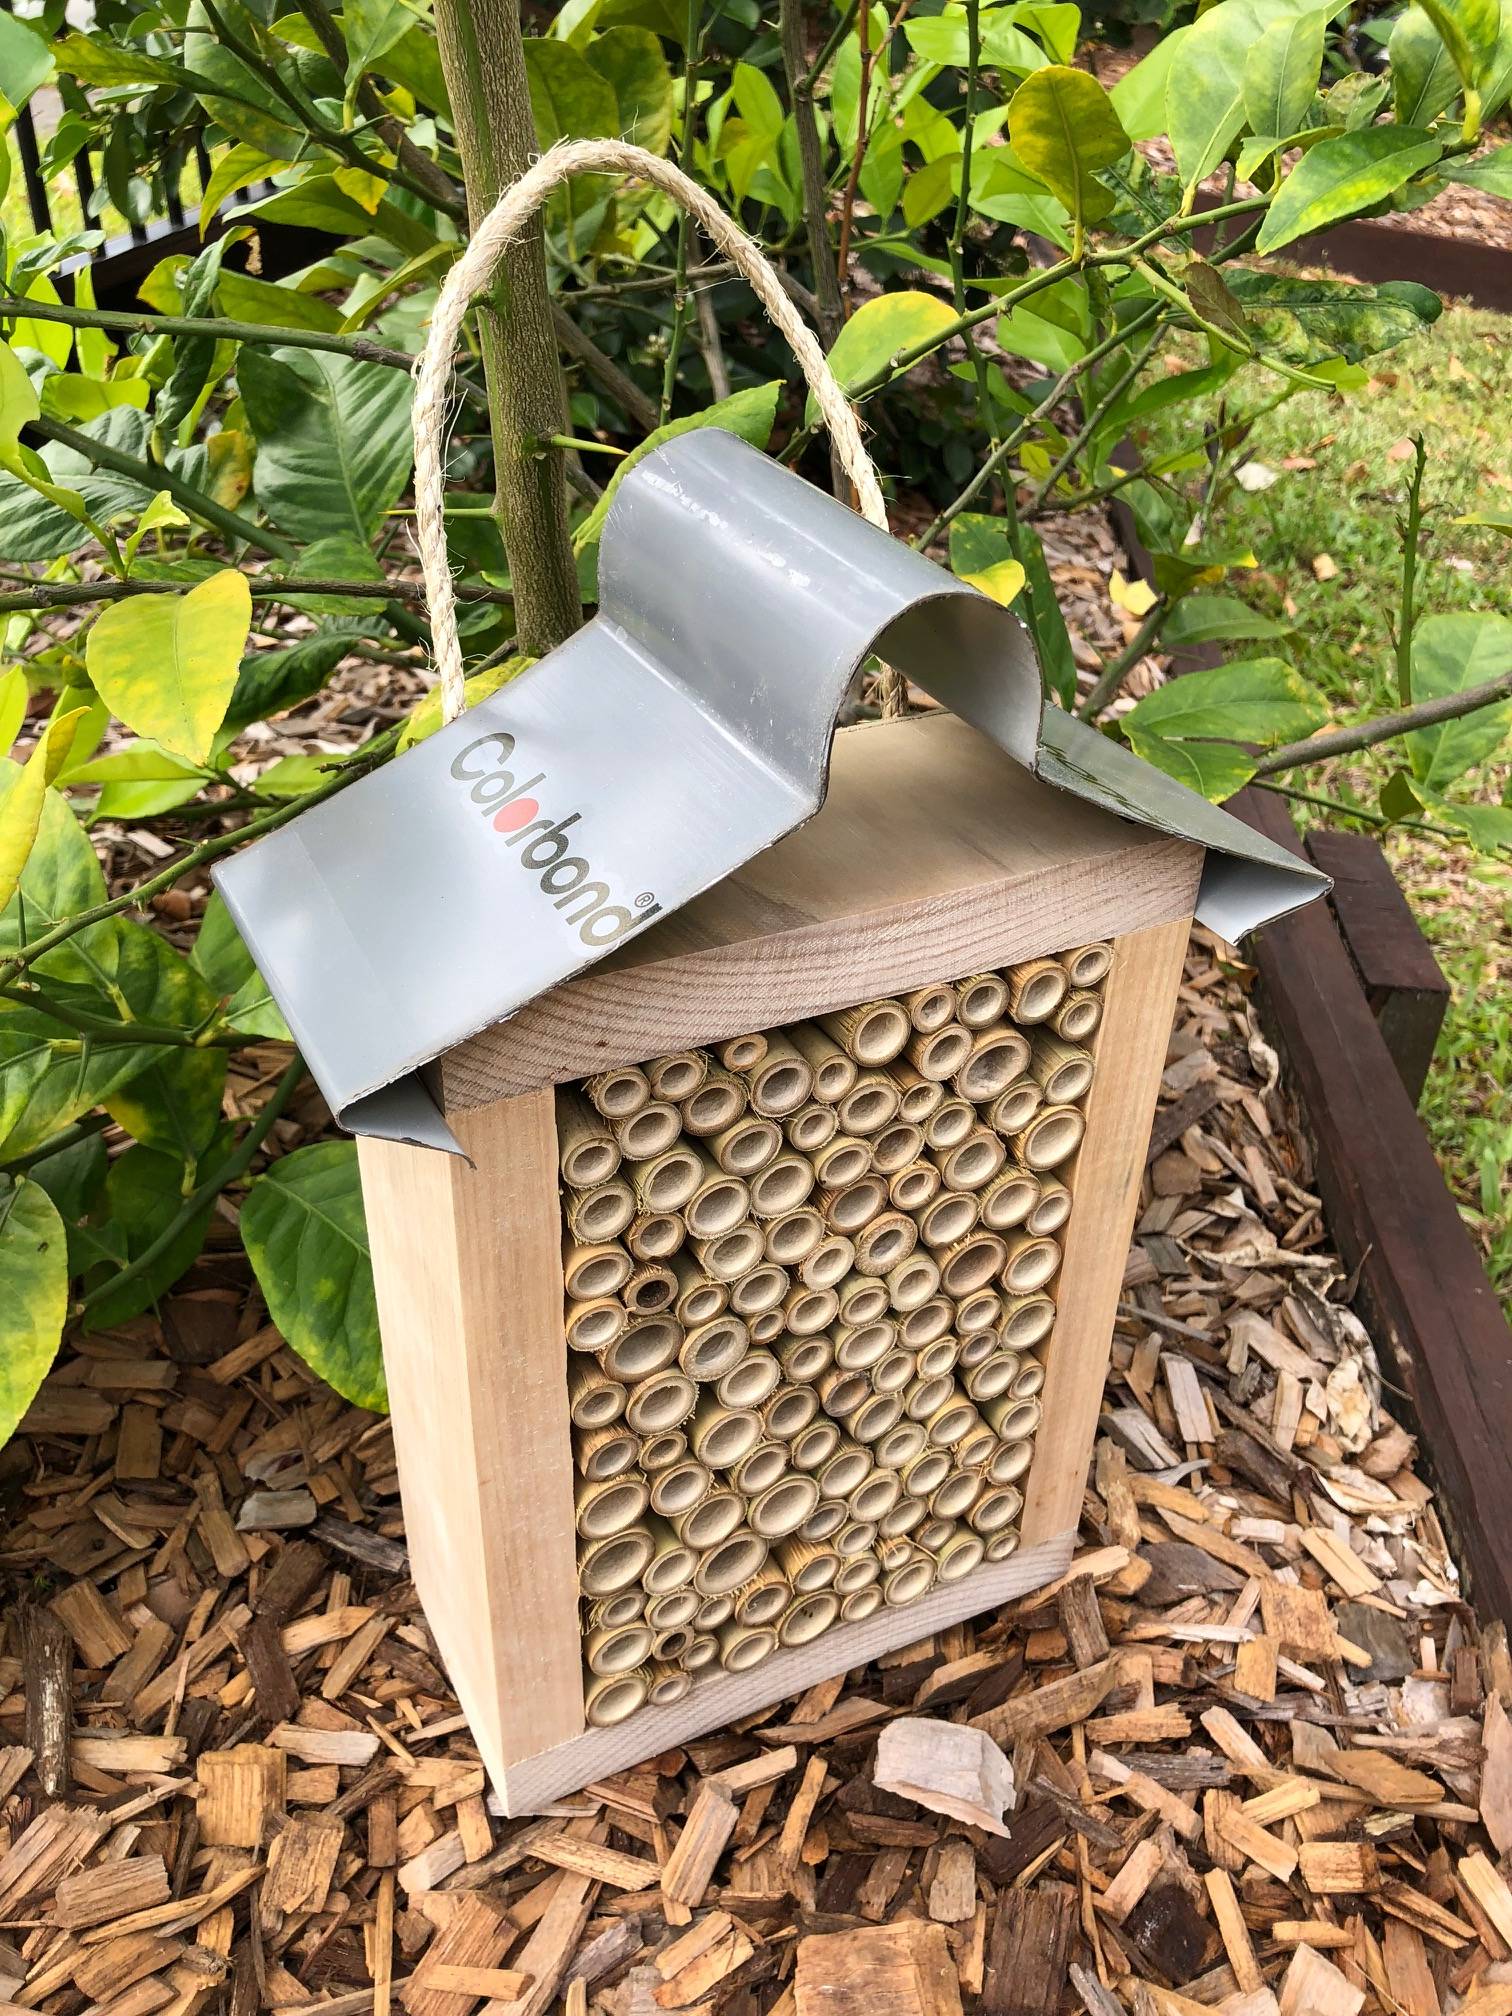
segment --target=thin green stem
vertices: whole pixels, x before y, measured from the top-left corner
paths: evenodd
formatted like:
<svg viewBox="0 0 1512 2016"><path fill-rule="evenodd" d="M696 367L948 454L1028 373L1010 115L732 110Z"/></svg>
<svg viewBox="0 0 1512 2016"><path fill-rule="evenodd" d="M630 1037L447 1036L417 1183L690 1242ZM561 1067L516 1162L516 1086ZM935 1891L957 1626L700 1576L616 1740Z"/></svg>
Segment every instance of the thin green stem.
<svg viewBox="0 0 1512 2016"><path fill-rule="evenodd" d="M3 1165L3 1174L14 1178L25 1174L43 1160L66 1151L102 1132L112 1123L108 1112L100 1111L86 1115L32 1151Z"/></svg>
<svg viewBox="0 0 1512 2016"><path fill-rule="evenodd" d="M1420 833L1455 843L1463 842L1463 834L1425 821L1398 819L1321 794L1311 793L1289 785L1278 784L1262 779L1255 779L1253 788L1272 793L1293 802L1329 811L1336 815L1350 818L1378 829L1390 827Z"/></svg>
<svg viewBox="0 0 1512 2016"><path fill-rule="evenodd" d="M82 1035L121 1044L194 1049L243 1047L250 1040L230 1032L215 1036L183 1027L94 1015L52 997L31 981L20 981L0 989L0 997L30 1007Z"/></svg>
<svg viewBox="0 0 1512 2016"><path fill-rule="evenodd" d="M1032 518L1042 509L1048 496L1076 459L1101 424L1108 410L1136 379L1147 362L1159 339L1159 330L1153 332L1117 379L1098 400L1082 425L1034 491L1026 508L1025 515ZM1118 332L1117 341L1128 341L1128 331Z"/></svg>
<svg viewBox="0 0 1512 2016"><path fill-rule="evenodd" d="M251 574L247 578L254 599L298 605L312 597L329 596L391 602L424 604L425 596L423 582L393 578L378 582L318 578L298 579ZM71 607L144 595L183 594L184 583L145 578L69 583L38 582L28 589L0 593L0 612ZM481 583L457 583L455 592L459 601L510 606L511 593Z"/></svg>
<svg viewBox="0 0 1512 2016"><path fill-rule="evenodd" d="M1413 436L1414 464L1408 490L1406 519L1398 524L1402 542L1401 598L1395 645L1397 695L1402 708L1412 705L1412 646L1415 623L1415 590L1422 522L1421 495L1427 456L1424 436L1419 432Z"/></svg>
<svg viewBox="0 0 1512 2016"><path fill-rule="evenodd" d="M1256 761L1254 776L1264 777L1363 750L1412 732L1470 715L1512 696L1512 670L1458 693L1444 694L1397 711L1273 749Z"/></svg>
<svg viewBox="0 0 1512 2016"><path fill-rule="evenodd" d="M124 335L203 337L307 349L341 355L410 372L416 361L413 355L363 336L244 322L226 318L177 316L72 307L68 304L35 301L0 295L0 316L24 316L29 319Z"/></svg>
<svg viewBox="0 0 1512 2016"><path fill-rule="evenodd" d="M659 424L665 424L671 414L679 360L688 316L689 300L687 281L688 256L691 239L691 220L685 208L678 206L672 318L659 402ZM691 158L700 44L700 0L688 0L685 25L685 57L682 118L675 159L685 171Z"/></svg>

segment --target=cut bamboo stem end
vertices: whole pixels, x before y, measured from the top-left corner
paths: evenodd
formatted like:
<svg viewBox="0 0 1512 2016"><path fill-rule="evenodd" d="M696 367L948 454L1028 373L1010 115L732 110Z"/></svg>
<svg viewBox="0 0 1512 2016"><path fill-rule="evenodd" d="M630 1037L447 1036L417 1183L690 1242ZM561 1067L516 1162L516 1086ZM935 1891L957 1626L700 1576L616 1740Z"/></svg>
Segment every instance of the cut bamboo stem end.
<svg viewBox="0 0 1512 2016"><path fill-rule="evenodd" d="M896 1001L883 999L861 1004L833 1015L819 1018L819 1025L846 1054L862 1067L875 1067L887 1063L902 1052L912 1033L912 1025L908 1011Z"/></svg>
<svg viewBox="0 0 1512 2016"><path fill-rule="evenodd" d="M1076 948L1061 955L1061 962L1073 987L1080 989L1090 989L1099 985L1110 971L1112 963L1112 947L1106 943L1093 943Z"/></svg>
<svg viewBox="0 0 1512 2016"><path fill-rule="evenodd" d="M595 1107L574 1088L562 1088L556 1094L555 1109L561 1179L576 1189L590 1189L614 1176L619 1166L622 1152L607 1123Z"/></svg>
<svg viewBox="0 0 1512 2016"><path fill-rule="evenodd" d="M632 1065L604 1072L586 1081L583 1089L594 1108L607 1120L625 1119L646 1105L651 1099L650 1083L644 1072Z"/></svg>
<svg viewBox="0 0 1512 2016"><path fill-rule="evenodd" d="M792 1025L785 1033L790 1042L808 1064L813 1074L813 1093L816 1100L833 1107L854 1085L858 1072L856 1061L823 1029L811 1022Z"/></svg>

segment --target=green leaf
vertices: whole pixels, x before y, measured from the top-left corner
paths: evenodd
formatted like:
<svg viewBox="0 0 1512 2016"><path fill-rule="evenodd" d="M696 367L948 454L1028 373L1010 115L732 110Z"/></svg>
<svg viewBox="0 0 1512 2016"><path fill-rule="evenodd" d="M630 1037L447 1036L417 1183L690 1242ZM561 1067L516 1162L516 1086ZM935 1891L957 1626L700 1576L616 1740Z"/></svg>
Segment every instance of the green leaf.
<svg viewBox="0 0 1512 2016"><path fill-rule="evenodd" d="M257 444L254 474L258 501L279 528L293 538L310 542L345 532L370 543L385 515L398 501L409 475L413 451L409 417L412 387L408 374L345 357L295 349L260 350L244 345L238 360L238 383Z"/></svg>
<svg viewBox="0 0 1512 2016"><path fill-rule="evenodd" d="M89 1242L97 1256L108 1257L115 1266L89 1270L84 1285L98 1296L86 1313L89 1329L117 1328L152 1306L192 1265L203 1245L216 1202L213 1196L198 1210L154 1262L118 1290L106 1286L115 1267L134 1262L168 1230L184 1204L186 1196L225 1159L231 1130L222 1130L198 1163L186 1165L179 1156L136 1143L112 1162L98 1211L99 1231L109 1236Z"/></svg>
<svg viewBox="0 0 1512 2016"><path fill-rule="evenodd" d="M0 1201L0 1445L9 1440L29 1407L56 1354L67 1313L68 1269L65 1227L55 1205L40 1184L20 1178Z"/></svg>
<svg viewBox="0 0 1512 2016"><path fill-rule="evenodd" d="M10 903L17 890L39 830L47 790L67 760L80 721L87 710L79 708L54 717L39 738L17 780L0 803L0 909Z"/></svg>
<svg viewBox="0 0 1512 2016"><path fill-rule="evenodd" d="M614 86L588 59L566 43L530 36L525 43L526 64L537 142L543 150L562 139L619 136L619 109Z"/></svg>
<svg viewBox="0 0 1512 2016"><path fill-rule="evenodd" d="M104 381L73 373L58 373L48 378L42 387L42 408L45 415L75 426L96 418L115 407L129 406L145 410L151 388L143 378L120 378Z"/></svg>
<svg viewBox="0 0 1512 2016"><path fill-rule="evenodd" d="M1436 792L1424 791L1425 810L1439 823L1448 824L1462 833L1476 851L1489 855L1505 856L1512 851L1512 805L1482 804L1451 800ZM1498 1179L1505 1172L1498 1163Z"/></svg>
<svg viewBox="0 0 1512 2016"><path fill-rule="evenodd" d="M622 478L638 461L668 440L706 426L715 426L735 434L764 450L770 438L784 381L777 380L746 389L693 414L684 416L657 429L615 465L614 472L591 513L574 532L574 550L580 555L595 548L605 518Z"/></svg>
<svg viewBox="0 0 1512 2016"><path fill-rule="evenodd" d="M220 205L227 197L268 176L282 165L279 159L243 142L237 142L214 160L210 178L205 187L199 210L202 235Z"/></svg>
<svg viewBox="0 0 1512 2016"><path fill-rule="evenodd" d="M224 1019L238 1033L291 1042L291 1032L244 943L218 890L210 898L189 961L214 993L225 1001Z"/></svg>
<svg viewBox="0 0 1512 2016"><path fill-rule="evenodd" d="M1388 126L1348 132L1321 142L1302 157L1281 186L1266 215L1256 242L1260 253L1270 252L1383 201L1418 172L1440 158L1443 142L1420 129Z"/></svg>
<svg viewBox="0 0 1512 2016"><path fill-rule="evenodd" d="M1420 0L1421 5L1443 40L1462 82L1467 89L1478 89L1489 80L1496 57L1501 24L1501 0Z"/></svg>
<svg viewBox="0 0 1512 2016"><path fill-rule="evenodd" d="M40 402L24 366L9 345L0 344L0 450L13 451L18 446L21 430L40 415Z"/></svg>
<svg viewBox="0 0 1512 2016"><path fill-rule="evenodd" d="M1137 736L1157 736L1166 741L1218 739L1269 747L1308 736L1326 717L1326 710L1292 666L1280 659L1264 657L1229 663L1173 679L1138 701L1120 722L1132 741Z"/></svg>
<svg viewBox="0 0 1512 2016"><path fill-rule="evenodd" d="M1412 674L1414 702L1462 693L1512 670L1512 618L1496 614L1463 612L1431 616L1419 623L1412 639ZM1457 719L1413 732L1406 739L1413 778L1426 789L1441 792L1472 769L1495 756L1512 728L1512 701L1505 700Z"/></svg>
<svg viewBox="0 0 1512 2016"><path fill-rule="evenodd" d="M1324 8L1273 22L1267 26L1246 57L1243 82L1245 116L1252 131L1257 134L1287 136L1304 126L1319 81L1326 27L1334 8Z"/></svg>
<svg viewBox="0 0 1512 2016"><path fill-rule="evenodd" d="M1009 129L1012 148L1026 169L1038 177L1065 206L1078 226L1106 214L1113 207L1113 193L1096 180L1096 172L1123 158L1131 144L1106 91L1089 73L1064 65L1051 65L1035 72L1020 85L1010 104Z"/></svg>
<svg viewBox="0 0 1512 2016"><path fill-rule="evenodd" d="M1213 741L1174 741L1155 735L1129 733L1133 752L1202 796L1221 803L1247 784L1254 774L1254 762L1236 744Z"/></svg>
<svg viewBox="0 0 1512 2016"><path fill-rule="evenodd" d="M1026 573L1026 589L1017 611L1028 627L1037 652L1044 688L1066 708L1074 706L1077 690L1077 668L1066 622L1038 533L1030 526L1020 526L1018 534L1019 556Z"/></svg>
<svg viewBox="0 0 1512 2016"><path fill-rule="evenodd" d="M1191 648L1205 643L1279 638L1288 634L1285 627L1264 616L1236 597L1214 594L1193 594L1176 604L1161 627L1160 640L1162 649Z"/></svg>
<svg viewBox="0 0 1512 2016"><path fill-rule="evenodd" d="M224 728L240 731L254 721L263 720L296 706L322 689L344 656L352 649L353 637L347 630L334 635L327 631L308 636L285 648L254 651L243 658L235 689L225 715Z"/></svg>
<svg viewBox="0 0 1512 2016"><path fill-rule="evenodd" d="M534 657L522 655L510 657L467 678L464 688L465 707L470 708L511 682L536 662ZM441 708L442 696L439 686L433 686L413 710L400 735L396 753L400 753L437 732L443 724Z"/></svg>
<svg viewBox="0 0 1512 2016"><path fill-rule="evenodd" d="M388 1407L355 1143L332 1141L301 1148L282 1158L252 1184L241 1209L239 1228L274 1324L302 1359L347 1401L381 1412Z"/></svg>
<svg viewBox="0 0 1512 2016"><path fill-rule="evenodd" d="M1110 93L1115 110L1131 141L1138 142L1165 134L1167 83L1171 69L1190 30L1187 25L1168 30L1157 42L1153 49L1122 76Z"/></svg>
<svg viewBox="0 0 1512 2016"><path fill-rule="evenodd" d="M35 90L52 76L54 69L53 57L47 42L29 26L7 11L0 18L0 93L15 114L23 109Z"/></svg>
<svg viewBox="0 0 1512 2016"><path fill-rule="evenodd" d="M26 943L39 938L56 924L104 901L106 892L100 865L88 838L61 792L51 788L46 794L38 833L16 894L0 913L0 952L14 951L23 944L23 910ZM98 924L87 927L40 958L39 972L84 984L98 981L110 949L108 926ZM0 806L21 781L20 766L0 762Z"/></svg>
<svg viewBox="0 0 1512 2016"><path fill-rule="evenodd" d="M909 174L903 190L903 212L905 222L910 229L917 229L941 212L950 202L960 178L962 155L957 153L940 156Z"/></svg>
<svg viewBox="0 0 1512 2016"><path fill-rule="evenodd" d="M1167 131L1184 185L1191 190L1213 171L1245 123L1245 72L1249 56L1262 31L1251 8L1239 0L1222 0L1191 24L1168 70L1166 97Z"/></svg>
<svg viewBox="0 0 1512 2016"><path fill-rule="evenodd" d="M66 37L54 50L59 69L86 84L105 86L143 85L183 87L187 73L181 65L138 49L130 49L109 41L101 34L87 36L76 32Z"/></svg>
<svg viewBox="0 0 1512 2016"><path fill-rule="evenodd" d="M252 322L267 326L334 332L342 328L343 313L329 302L286 284L277 284L229 269L220 274L215 291L215 304L222 315L233 320Z"/></svg>
<svg viewBox="0 0 1512 2016"><path fill-rule="evenodd" d="M103 1102L153 1061L149 1046L108 1037L92 1037L87 1043L72 1029L31 1007L0 1002L0 1160L13 1161L34 1152L62 1129Z"/></svg>
<svg viewBox="0 0 1512 2016"><path fill-rule="evenodd" d="M139 596L110 605L98 616L87 637L86 658L91 681L119 719L135 732L158 741L171 752L194 764L205 763L234 689L251 622L251 595L245 575L226 567L181 596Z"/></svg>
<svg viewBox="0 0 1512 2016"><path fill-rule="evenodd" d="M665 154L670 142L673 120L674 94L671 73L657 35L645 27L619 26L606 29L590 43L585 53L590 66L609 82L618 106L618 133L654 154Z"/></svg>
<svg viewBox="0 0 1512 2016"><path fill-rule="evenodd" d="M1504 146L1476 159L1452 162L1440 170L1447 180L1483 190L1502 198L1512 197L1512 146Z"/></svg>
<svg viewBox="0 0 1512 2016"><path fill-rule="evenodd" d="M346 76L348 97L365 72L382 69L382 58L404 38L415 24L416 16L405 0L344 0L342 11L344 33L349 57Z"/></svg>
<svg viewBox="0 0 1512 2016"><path fill-rule="evenodd" d="M113 1118L137 1140L174 1154L180 1163L191 1162L207 1147L219 1124L227 1061L225 1048L153 1045L148 1066L105 1102ZM218 997L191 963L151 928L119 918L112 923L118 937L115 980L124 1020L187 1030L200 1029L215 1019Z"/></svg>
<svg viewBox="0 0 1512 2016"><path fill-rule="evenodd" d="M1439 33L1421 6L1414 4L1404 9L1393 27L1388 46L1395 118L1399 125L1426 128L1455 101L1459 94L1459 80L1452 58Z"/></svg>
<svg viewBox="0 0 1512 2016"><path fill-rule="evenodd" d="M1352 363L1377 355L1432 325L1442 312L1442 302L1431 289L1409 280L1372 284L1330 279L1296 278L1276 273L1230 267L1225 271L1229 287L1241 306L1261 348L1290 362L1308 366L1337 355Z"/></svg>

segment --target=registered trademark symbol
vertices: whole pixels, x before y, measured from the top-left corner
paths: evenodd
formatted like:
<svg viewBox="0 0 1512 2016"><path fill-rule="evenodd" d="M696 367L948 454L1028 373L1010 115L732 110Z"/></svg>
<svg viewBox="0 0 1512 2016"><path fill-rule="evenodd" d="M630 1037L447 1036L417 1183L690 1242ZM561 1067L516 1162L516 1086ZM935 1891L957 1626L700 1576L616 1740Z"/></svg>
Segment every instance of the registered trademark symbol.
<svg viewBox="0 0 1512 2016"><path fill-rule="evenodd" d="M644 891L635 898L635 907L641 909L649 907L654 903L654 893L649 891Z"/></svg>

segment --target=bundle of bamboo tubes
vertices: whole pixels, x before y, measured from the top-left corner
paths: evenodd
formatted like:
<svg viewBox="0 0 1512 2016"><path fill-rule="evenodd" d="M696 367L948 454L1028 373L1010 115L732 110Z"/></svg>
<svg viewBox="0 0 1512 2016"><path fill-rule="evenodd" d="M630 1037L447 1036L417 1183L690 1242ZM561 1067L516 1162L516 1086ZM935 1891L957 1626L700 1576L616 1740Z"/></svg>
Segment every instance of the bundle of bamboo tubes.
<svg viewBox="0 0 1512 2016"><path fill-rule="evenodd" d="M557 1094L568 1356L588 1722L606 1727L645 1705L676 1702L703 1672L735 1672L1006 1558L1015 1550L1055 1317L1055 1294L1111 949L1097 943L820 1017L607 1071Z"/></svg>

